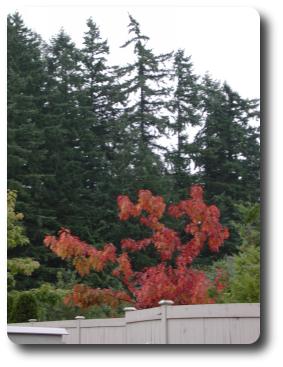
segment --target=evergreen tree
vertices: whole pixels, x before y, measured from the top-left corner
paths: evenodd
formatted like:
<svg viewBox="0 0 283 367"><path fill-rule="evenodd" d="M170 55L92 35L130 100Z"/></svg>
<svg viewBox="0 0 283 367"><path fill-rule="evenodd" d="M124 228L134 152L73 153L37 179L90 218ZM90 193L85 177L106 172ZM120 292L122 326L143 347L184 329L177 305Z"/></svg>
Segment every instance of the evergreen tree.
<svg viewBox="0 0 283 367"><path fill-rule="evenodd" d="M119 143L119 136L122 132L117 130L117 124L119 117L123 99L118 87L118 84L112 69L107 64L107 56L109 52L107 41L102 41L99 29L91 17L87 22L88 29L85 33L83 47L81 51L82 57L82 75L83 81L82 88L79 94L79 103L81 126L79 140L80 153L82 157L83 173L84 181L83 185L84 193L81 198L81 210L88 214L91 219L86 222L85 214L82 214L85 224L81 222L81 227L87 224L86 233L81 235L94 242L107 240L109 233L109 223L115 221L116 211L113 207L112 201L113 195L118 195L115 185L113 181L113 169L118 153L116 148Z"/></svg>
<svg viewBox="0 0 283 367"><path fill-rule="evenodd" d="M76 213L80 200L80 189L82 186L82 173L81 158L79 142L80 129L83 128L79 114L78 95L81 85L81 72L80 68L81 56L79 51L63 29L51 40L51 44L47 49L48 75L47 88L47 99L45 105L45 148L47 152L45 166L45 170L48 175L45 184L45 201L49 209L55 209L56 225L60 223L63 225L75 221Z"/></svg>
<svg viewBox="0 0 283 367"><path fill-rule="evenodd" d="M8 16L7 25L7 111L8 125L7 123L8 157L7 165L8 173L8 188L12 190L17 190L18 194L18 205L21 211L27 213L27 220L32 216L31 203L34 198L35 192L40 187L43 171L39 168L42 156L40 149L43 137L40 129L42 108L44 97L44 86L46 75L45 73L44 62L41 55L41 41L38 35L29 30L25 25L20 15L16 13Z"/></svg>
<svg viewBox="0 0 283 367"><path fill-rule="evenodd" d="M174 65L172 78L176 85L173 97L169 105L169 109L173 116L173 120L171 123L171 128L176 139L176 148L167 155L167 159L171 167L171 171L174 176L174 183L175 193L180 195L178 199L186 194L187 188L191 186L193 180L191 171L192 159L190 153L190 144L193 138L189 135L193 132L192 128L200 125L201 114L200 113L200 97L198 81L198 76L193 73L193 65L191 61L191 57L186 57L183 50L178 50L174 56Z"/></svg>
<svg viewBox="0 0 283 367"><path fill-rule="evenodd" d="M258 103L254 100L243 99L226 84L225 82L223 86L207 77L204 79L204 111L206 115L203 128L197 135L194 143L197 148L196 163L200 169L202 178L211 196L220 195L224 193L235 201L246 200L253 202L259 199L259 139L258 129L253 127L249 123L250 120L258 116ZM252 188L243 184L253 172Z"/></svg>
<svg viewBox="0 0 283 367"><path fill-rule="evenodd" d="M27 28L19 14L8 15L7 26L7 114L8 119L7 124L8 136L7 142L8 158L7 162L8 174L8 189L17 191L17 209L25 214L24 224L26 229L27 236L30 240L30 246L19 246L11 250L9 256L16 258L33 258L41 263L42 257L51 257L42 246L42 237L46 233L42 217L45 202L42 193L46 176L44 143L45 139L43 131L44 115L44 104L46 96L45 87L47 77L45 60L42 55L43 45L39 36ZM31 284L33 276L29 277L17 275L16 287L24 288ZM25 261L21 262L17 261L16 267L23 268L30 265ZM10 267L15 273L15 265L10 262Z"/></svg>
<svg viewBox="0 0 283 367"><path fill-rule="evenodd" d="M47 45L41 50L45 65L44 73L43 98L39 119L40 141L37 152L32 153L38 158L37 164L33 167L34 172L42 172L38 186L32 185L31 190L34 199L27 199L30 211L26 216L26 222L31 243L25 254L34 258L40 262L41 266L38 270L36 276L31 276L28 281L23 278L19 284L24 289L40 285L42 281L55 282L56 274L62 263L46 252L42 245L43 236L47 233L53 233L62 225L75 221L77 207L79 206L79 190L81 175L79 156L76 146L77 136L79 127L77 94L79 86L79 52L63 30L51 40L51 45Z"/></svg>
<svg viewBox="0 0 283 367"><path fill-rule="evenodd" d="M168 71L165 65L171 56L171 54L163 54L156 56L153 54L152 50L147 47L147 42L149 38L141 33L139 23L129 14L130 21L129 26L129 33L133 36L122 47L133 45L136 58L134 62L124 67L119 70L121 78L124 80L123 89L128 98L128 106L126 107L124 117L127 122L128 142L128 150L130 154L128 162L128 167L129 177L132 183L132 188L136 191L138 187L148 188L163 194L168 193L168 183L165 179L166 170L162 161L159 153L166 151L159 140L166 132L168 125L168 119L165 108L166 104L165 101L169 91L168 86L165 85L166 78Z"/></svg>
<svg viewBox="0 0 283 367"><path fill-rule="evenodd" d="M235 204L241 201L255 202L259 200L259 139L258 128L251 126L250 120L258 117L258 102L254 100L243 99L225 83L223 85L206 75L203 82L203 97L204 125L197 135L193 145L195 154L195 162L199 170L200 181L205 185L209 200L214 200L221 209L224 223L231 228L231 221L240 220ZM227 242L230 246L228 251L234 251L239 242L239 236L232 230L230 238Z"/></svg>

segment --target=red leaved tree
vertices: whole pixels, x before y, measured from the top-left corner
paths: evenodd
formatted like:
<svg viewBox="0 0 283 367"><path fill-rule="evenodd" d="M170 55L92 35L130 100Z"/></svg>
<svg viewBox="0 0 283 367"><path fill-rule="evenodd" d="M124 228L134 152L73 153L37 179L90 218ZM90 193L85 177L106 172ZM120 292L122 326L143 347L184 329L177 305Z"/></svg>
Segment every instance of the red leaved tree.
<svg viewBox="0 0 283 367"><path fill-rule="evenodd" d="M117 200L120 220L125 221L133 217L138 217L141 224L151 229L151 236L140 240L126 239L121 240L121 253L117 255L115 246L110 243L106 244L102 250L98 250L94 247L82 241L67 229L61 229L57 237L47 235L44 240L46 246L63 259L72 259L75 268L82 277L89 274L91 270L102 271L106 264L112 263L113 269L112 274L123 283L124 292L111 289L94 289L82 284L75 285L72 293L66 298L66 302L85 308L95 304L108 304L115 308L120 302L128 302L133 304L138 308L146 308L156 306L161 299L168 299L173 300L175 304L191 304L214 303L214 298L210 294L216 295L223 290L223 286L220 282L221 277L217 276L214 281L208 279L204 272L194 269L191 265L193 261L200 253L206 243L212 252L217 252L229 235L228 229L222 226L219 221L220 217L220 210L215 205L207 206L203 200L203 191L201 186L196 185L190 189L190 198L182 201L176 205L170 205L166 213L175 218L185 217L187 222L184 229L188 239L183 243L176 231L167 227L160 221L166 210L166 205L162 197L153 195L149 190L140 190L138 194L138 200L136 204L131 201L128 196L119 196ZM131 253L140 251L153 245L159 255L160 261L158 265L146 267L138 272L133 269L131 263ZM215 292L208 292L211 288Z"/></svg>

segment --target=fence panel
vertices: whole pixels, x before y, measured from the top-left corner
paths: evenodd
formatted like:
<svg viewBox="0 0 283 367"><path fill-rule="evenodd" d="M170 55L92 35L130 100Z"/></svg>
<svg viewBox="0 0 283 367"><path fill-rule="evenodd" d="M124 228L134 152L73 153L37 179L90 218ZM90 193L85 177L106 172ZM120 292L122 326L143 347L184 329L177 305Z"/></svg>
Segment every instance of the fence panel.
<svg viewBox="0 0 283 367"><path fill-rule="evenodd" d="M260 304L225 304L173 306L166 300L158 307L142 310L126 310L124 318L100 319L86 320L82 317L78 317L74 320L21 323L12 325L25 326L37 326L65 328L69 334L63 337L63 341L67 344L252 344L260 337Z"/></svg>
<svg viewBox="0 0 283 367"><path fill-rule="evenodd" d="M114 318L112 319L83 320L81 322L81 339L80 344L125 344L125 318Z"/></svg>

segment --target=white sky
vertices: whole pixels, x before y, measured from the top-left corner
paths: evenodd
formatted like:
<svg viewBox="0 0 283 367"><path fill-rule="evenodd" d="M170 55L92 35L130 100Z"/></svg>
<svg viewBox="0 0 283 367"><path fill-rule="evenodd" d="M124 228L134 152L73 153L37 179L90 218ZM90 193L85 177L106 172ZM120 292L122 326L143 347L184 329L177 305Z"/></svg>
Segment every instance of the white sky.
<svg viewBox="0 0 283 367"><path fill-rule="evenodd" d="M244 98L259 98L260 94L260 19L258 13L250 7L210 7L144 6L39 6L29 7L15 7L7 8L8 12L13 13L16 9L20 12L26 25L41 35L43 39L47 41L63 27L77 45L81 45L83 35L86 30L86 19L91 16L100 28L102 39L107 39L110 46L110 56L108 60L112 64L124 64L131 60L132 54L131 49L121 49L120 47L128 38L128 11L140 23L142 32L151 38L148 45L156 54L168 52L181 48L185 49L186 55L191 55L195 71L202 75L208 71L214 79L224 80Z"/></svg>

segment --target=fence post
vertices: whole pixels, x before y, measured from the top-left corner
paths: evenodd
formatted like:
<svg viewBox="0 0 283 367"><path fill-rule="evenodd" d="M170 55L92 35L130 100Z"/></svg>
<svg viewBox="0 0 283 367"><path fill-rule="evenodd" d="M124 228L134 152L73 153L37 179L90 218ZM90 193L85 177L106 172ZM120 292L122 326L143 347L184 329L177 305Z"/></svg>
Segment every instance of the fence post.
<svg viewBox="0 0 283 367"><path fill-rule="evenodd" d="M125 321L125 344L128 344L127 335L127 322L126 313L129 312L138 310L134 307L124 307L123 310L125 313L124 319Z"/></svg>
<svg viewBox="0 0 283 367"><path fill-rule="evenodd" d="M77 320L77 333L78 339L76 340L78 340L77 344L81 344L81 320L85 319L85 317L83 316L77 316L76 315L75 320Z"/></svg>
<svg viewBox="0 0 283 367"><path fill-rule="evenodd" d="M159 303L161 310L161 344L168 344L168 332L167 313L167 307L168 305L172 305L175 303L171 300L160 300Z"/></svg>

